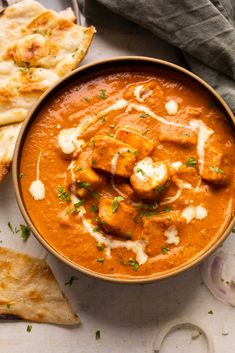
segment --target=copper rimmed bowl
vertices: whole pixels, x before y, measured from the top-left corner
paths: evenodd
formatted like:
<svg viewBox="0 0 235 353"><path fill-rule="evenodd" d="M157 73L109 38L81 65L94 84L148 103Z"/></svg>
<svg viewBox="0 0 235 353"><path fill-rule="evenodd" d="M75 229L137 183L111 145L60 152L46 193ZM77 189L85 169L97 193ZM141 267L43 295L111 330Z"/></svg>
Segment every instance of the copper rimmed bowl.
<svg viewBox="0 0 235 353"><path fill-rule="evenodd" d="M81 67L71 73L62 79L43 95L34 107L29 113L20 132L16 145L13 162L13 182L17 201L21 212L26 222L35 236L45 248L62 261L68 265L86 274L97 278L114 282L125 283L144 283L159 280L173 276L186 270L199 263L213 252L226 238L231 232L234 222L234 216L228 223L224 231L212 244L196 257L177 268L170 270L166 272L149 276L145 276L134 278L118 278L110 277L105 274L97 273L71 261L49 244L39 232L36 228L27 211L27 208L23 200L19 174L22 150L24 142L31 125L37 117L42 108L61 90L65 90L70 84L86 79L95 75L103 74L107 72L112 72L125 67L129 69L136 68L151 69L161 68L168 71L177 72L198 84L211 95L222 111L234 131L235 131L235 119L232 112L224 101L213 88L197 76L189 71L181 67L169 62L152 58L133 56L117 57L92 63Z"/></svg>

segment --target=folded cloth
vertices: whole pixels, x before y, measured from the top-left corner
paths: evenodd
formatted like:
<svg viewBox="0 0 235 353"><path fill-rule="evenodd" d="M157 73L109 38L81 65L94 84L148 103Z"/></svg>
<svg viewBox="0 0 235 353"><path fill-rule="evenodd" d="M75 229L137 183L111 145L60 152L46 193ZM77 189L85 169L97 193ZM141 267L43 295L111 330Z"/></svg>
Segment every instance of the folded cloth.
<svg viewBox="0 0 235 353"><path fill-rule="evenodd" d="M98 3L103 5L112 11L142 26L173 45L181 49L191 70L201 77L215 88L227 102L235 113L235 0L157 0L78 0L80 8L86 17L88 13L91 18L91 7ZM95 15L96 11L92 13Z"/></svg>

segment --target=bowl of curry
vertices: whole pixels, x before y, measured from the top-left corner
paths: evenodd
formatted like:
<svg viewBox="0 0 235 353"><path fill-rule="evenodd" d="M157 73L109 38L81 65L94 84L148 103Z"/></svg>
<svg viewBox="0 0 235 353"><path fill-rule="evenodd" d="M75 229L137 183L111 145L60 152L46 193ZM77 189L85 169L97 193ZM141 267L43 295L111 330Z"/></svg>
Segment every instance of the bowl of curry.
<svg viewBox="0 0 235 353"><path fill-rule="evenodd" d="M106 280L133 283L141 283L169 277L193 266L212 252L229 234L233 226L235 181L234 176L235 148L234 117L227 105L209 85L190 72L169 62L143 57L121 57L94 63L81 67L55 85L37 104L24 124L17 142L13 165L13 176L18 204L26 221L40 242L52 253L71 266L87 274Z"/></svg>

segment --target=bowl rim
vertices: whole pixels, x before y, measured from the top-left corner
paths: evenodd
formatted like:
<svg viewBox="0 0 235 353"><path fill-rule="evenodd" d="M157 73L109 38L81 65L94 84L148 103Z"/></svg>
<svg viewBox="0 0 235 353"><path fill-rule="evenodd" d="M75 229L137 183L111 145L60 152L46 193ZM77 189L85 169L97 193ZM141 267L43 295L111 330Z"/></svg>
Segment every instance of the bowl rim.
<svg viewBox="0 0 235 353"><path fill-rule="evenodd" d="M20 179L18 171L20 166L21 154L27 132L41 107L42 103L50 96L55 96L57 87L60 87L61 83L65 82L70 85L66 82L74 76L78 82L80 77L76 77L79 73L88 70L85 76L89 76L89 70L101 66L114 64L113 68L117 68L118 64L132 61L134 66L150 63L150 64L172 69L184 75L193 81L204 87L213 97L222 108L226 117L231 122L235 131L235 118L231 110L221 96L206 82L198 76L190 71L174 63L164 60L150 57L140 56L116 56L110 58L91 62L76 69L59 80L41 96L34 106L29 111L24 121L17 139L14 152L12 167L12 174L13 184L15 191L16 198L21 214L35 237L50 253L69 266L91 277L114 283L139 284L149 283L173 277L182 273L197 265L214 252L223 242L229 235L235 223L235 216L232 216L228 222L224 231L215 241L208 245L205 251L180 266L164 272L146 276L132 277L114 277L106 274L98 273L73 262L57 250L47 242L36 228L30 218L28 214L21 195Z"/></svg>

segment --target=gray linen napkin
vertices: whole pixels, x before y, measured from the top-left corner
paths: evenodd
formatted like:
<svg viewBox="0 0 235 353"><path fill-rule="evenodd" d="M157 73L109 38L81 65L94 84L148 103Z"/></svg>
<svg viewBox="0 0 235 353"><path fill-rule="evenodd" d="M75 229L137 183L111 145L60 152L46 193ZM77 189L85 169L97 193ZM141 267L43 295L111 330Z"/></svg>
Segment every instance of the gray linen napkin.
<svg viewBox="0 0 235 353"><path fill-rule="evenodd" d="M81 11L90 18L96 16L96 11L91 9L100 4L106 7L110 10L132 21L149 30L163 39L181 49L191 70L197 74L210 84L220 93L230 106L235 113L235 0L126 0L78 0Z"/></svg>

